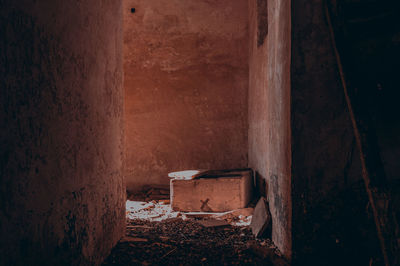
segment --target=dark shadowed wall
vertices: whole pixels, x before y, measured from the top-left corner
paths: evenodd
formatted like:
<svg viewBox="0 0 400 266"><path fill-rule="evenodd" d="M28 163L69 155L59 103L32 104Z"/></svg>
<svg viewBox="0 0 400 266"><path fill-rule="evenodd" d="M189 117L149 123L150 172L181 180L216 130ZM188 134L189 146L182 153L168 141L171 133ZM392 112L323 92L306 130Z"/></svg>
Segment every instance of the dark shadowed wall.
<svg viewBox="0 0 400 266"><path fill-rule="evenodd" d="M126 151L127 157L126 178L128 190L137 190L145 184L169 184L168 172L196 168L230 168L245 167L247 163L247 109L248 63L247 0L228 0L216 1L194 0L181 1L177 0L124 0L124 51L126 130ZM131 8L135 8L136 12L131 14Z"/></svg>
<svg viewBox="0 0 400 266"><path fill-rule="evenodd" d="M366 197L364 185L361 179L361 166L348 111L325 16L323 1L319 0L292 1L292 50L291 83L292 154L293 246L295 262L299 265L309 265L368 264L370 259L378 249L375 230L370 211L366 208L368 201Z"/></svg>
<svg viewBox="0 0 400 266"><path fill-rule="evenodd" d="M250 44L249 73L249 165L257 172L257 177L266 181L266 193L272 217L272 239L286 257L291 258L291 180L290 113L290 45L291 41L290 28L290 1L249 1Z"/></svg>
<svg viewBox="0 0 400 266"><path fill-rule="evenodd" d="M391 194L387 199L391 201L392 206L397 214L393 216L391 222L394 227L396 222L400 221L400 181L399 177L400 165L398 161L400 154L400 122L398 100L400 96L400 79L398 73L400 69L400 20L398 15L400 11L400 2L395 0L380 0L366 1L348 0L343 2L339 1L330 3L333 26L336 36L337 45L343 64L349 95L353 103L353 108L363 144L363 152L372 185L385 190L385 186L389 187L387 193ZM398 229L389 235L394 239L400 239ZM400 254L400 251L393 251L394 255ZM389 253L389 259L396 260L396 255L392 259ZM395 266L400 263L392 262Z"/></svg>
<svg viewBox="0 0 400 266"><path fill-rule="evenodd" d="M375 141L379 154L376 160L380 160L384 168L386 177L389 181L398 183L400 179L400 165L398 161L400 154L400 118L398 110L397 100L400 96L400 79L397 73L400 68L400 21L397 15L400 11L400 2L395 0L380 0L366 1L349 0L335 5L331 3L333 24L336 35L337 45L341 55L346 75L346 80L350 89L352 98L357 106L355 113L367 113L370 119L364 119L365 129L370 128L374 135L371 141Z"/></svg>
<svg viewBox="0 0 400 266"><path fill-rule="evenodd" d="M26 264L30 265L95 265L100 263L124 232L124 202L125 192L122 172L123 150L122 25L122 1L68 1L56 0L28 1L0 1L0 129L0 265Z"/></svg>

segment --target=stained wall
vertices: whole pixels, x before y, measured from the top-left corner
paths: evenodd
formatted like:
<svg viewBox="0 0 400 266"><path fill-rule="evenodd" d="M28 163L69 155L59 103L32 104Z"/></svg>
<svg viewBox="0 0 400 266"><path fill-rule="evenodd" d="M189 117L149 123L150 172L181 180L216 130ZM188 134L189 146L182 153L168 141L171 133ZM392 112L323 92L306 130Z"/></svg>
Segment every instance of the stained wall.
<svg viewBox="0 0 400 266"><path fill-rule="evenodd" d="M168 172L189 169L215 169L247 167L247 109L248 63L247 0L224 0L220 1L190 0L186 1L172 0L124 0L124 55L126 130L126 173L127 189L133 191L138 190L145 184L169 184ZM135 7L135 13L130 12Z"/></svg>
<svg viewBox="0 0 400 266"><path fill-rule="evenodd" d="M98 265L124 233L125 215L124 201L125 193L122 170L123 162L123 142L122 33L122 1L68 1L54 0L28 1L1 1L0 16L0 129L0 265Z"/></svg>
<svg viewBox="0 0 400 266"><path fill-rule="evenodd" d="M290 122L290 64L291 24L290 1L259 1L249 1L249 29L250 34L249 79L249 164L256 172L258 180L265 180L264 191L268 200L272 218L272 240L286 257L290 258L292 253L291 240L292 215L291 208L291 145Z"/></svg>

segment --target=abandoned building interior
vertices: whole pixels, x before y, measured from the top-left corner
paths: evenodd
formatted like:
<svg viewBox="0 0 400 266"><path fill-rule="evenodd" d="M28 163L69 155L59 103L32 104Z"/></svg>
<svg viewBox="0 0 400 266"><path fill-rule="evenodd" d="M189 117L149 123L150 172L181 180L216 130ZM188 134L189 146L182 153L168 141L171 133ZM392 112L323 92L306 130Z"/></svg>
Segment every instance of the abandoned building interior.
<svg viewBox="0 0 400 266"><path fill-rule="evenodd" d="M0 265L362 265L400 265L400 110L400 4L394 0L43 0L0 0Z"/></svg>

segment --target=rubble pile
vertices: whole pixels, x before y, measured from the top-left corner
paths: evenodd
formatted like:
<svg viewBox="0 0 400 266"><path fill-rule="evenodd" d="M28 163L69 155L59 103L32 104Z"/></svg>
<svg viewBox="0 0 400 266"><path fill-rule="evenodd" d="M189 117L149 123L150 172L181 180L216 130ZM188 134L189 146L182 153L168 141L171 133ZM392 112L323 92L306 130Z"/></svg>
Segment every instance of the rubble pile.
<svg viewBox="0 0 400 266"><path fill-rule="evenodd" d="M279 253L269 239L263 240L256 240L247 226L233 226L227 223L213 224L215 220L211 219L206 220L198 218L189 218L184 220L180 217L170 218L158 222L141 219L128 219L126 236L114 249L103 265L278 265L288 265L285 260L281 258ZM210 221L209 225L200 223L203 221ZM216 220L220 222L224 220Z"/></svg>

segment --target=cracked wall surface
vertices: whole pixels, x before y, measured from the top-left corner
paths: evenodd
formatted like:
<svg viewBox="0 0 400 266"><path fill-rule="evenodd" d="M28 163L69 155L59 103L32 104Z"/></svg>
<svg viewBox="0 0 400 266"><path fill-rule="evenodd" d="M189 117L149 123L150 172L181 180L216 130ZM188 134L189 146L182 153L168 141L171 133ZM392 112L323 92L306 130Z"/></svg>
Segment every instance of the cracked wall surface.
<svg viewBox="0 0 400 266"><path fill-rule="evenodd" d="M125 209L124 205L125 191L122 172L123 152L122 23L122 1L66 1L56 0L28 1L0 1L0 81L1 85L0 100L0 205L0 264L59 265L95 265L100 263L124 232Z"/></svg>

